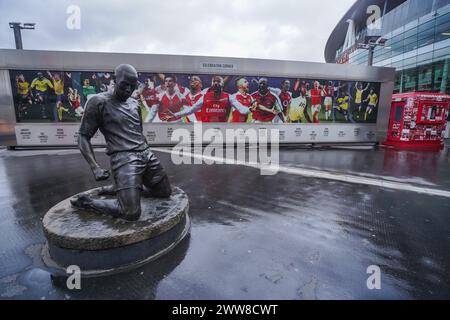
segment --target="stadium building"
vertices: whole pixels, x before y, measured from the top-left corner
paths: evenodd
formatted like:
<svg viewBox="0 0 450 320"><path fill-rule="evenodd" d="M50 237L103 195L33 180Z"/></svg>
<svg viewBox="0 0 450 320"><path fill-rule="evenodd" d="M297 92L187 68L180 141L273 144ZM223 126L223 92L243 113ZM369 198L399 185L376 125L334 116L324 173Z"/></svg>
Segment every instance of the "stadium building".
<svg viewBox="0 0 450 320"><path fill-rule="evenodd" d="M325 62L334 63L368 64L369 60L373 61L373 66L380 66L395 67L397 71L394 92L429 91L450 93L450 0L357 0L342 18L332 32L327 42L325 50Z"/></svg>

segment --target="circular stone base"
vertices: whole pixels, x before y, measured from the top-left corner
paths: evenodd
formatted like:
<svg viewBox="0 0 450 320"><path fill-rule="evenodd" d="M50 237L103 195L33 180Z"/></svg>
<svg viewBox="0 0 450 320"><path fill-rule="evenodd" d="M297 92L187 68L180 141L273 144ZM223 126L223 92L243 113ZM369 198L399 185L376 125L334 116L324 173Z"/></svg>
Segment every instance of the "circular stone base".
<svg viewBox="0 0 450 320"><path fill-rule="evenodd" d="M187 195L180 188L174 187L171 197L166 199L149 198L141 197L142 214L138 221L127 221L72 207L68 198L51 208L43 218L43 227L47 242L43 249L43 260L54 276L67 276L66 270L68 266L75 265L81 269L81 275L85 277L107 275L129 270L138 267L159 257L172 249L189 233L190 223L188 212L189 207ZM116 199L111 196L98 196L99 187L82 193L98 199Z"/></svg>

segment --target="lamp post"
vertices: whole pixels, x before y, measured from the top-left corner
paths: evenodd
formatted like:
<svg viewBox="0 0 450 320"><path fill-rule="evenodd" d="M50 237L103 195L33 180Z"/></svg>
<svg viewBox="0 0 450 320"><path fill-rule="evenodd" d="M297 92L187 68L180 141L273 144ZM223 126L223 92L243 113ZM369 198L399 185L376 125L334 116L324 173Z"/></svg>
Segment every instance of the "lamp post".
<svg viewBox="0 0 450 320"><path fill-rule="evenodd" d="M23 29L29 29L34 30L35 28L35 23L24 23L22 26L22 23L18 22L10 22L9 24L10 28L12 28L14 32L14 34L16 49L22 50L23 49L21 31Z"/></svg>
<svg viewBox="0 0 450 320"><path fill-rule="evenodd" d="M375 47L379 46L385 48L390 48L384 45L386 44L387 39L380 37L368 37L368 40L364 43L358 43L357 47L360 49L364 49L368 50L368 65L371 66L373 65L373 56Z"/></svg>

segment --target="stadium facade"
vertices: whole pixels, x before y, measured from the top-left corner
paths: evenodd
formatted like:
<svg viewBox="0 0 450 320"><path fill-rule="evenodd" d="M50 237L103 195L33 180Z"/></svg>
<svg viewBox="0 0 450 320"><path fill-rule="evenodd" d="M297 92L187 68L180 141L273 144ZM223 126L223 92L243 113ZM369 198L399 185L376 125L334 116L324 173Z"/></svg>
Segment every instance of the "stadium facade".
<svg viewBox="0 0 450 320"><path fill-rule="evenodd" d="M373 51L373 66L396 67L396 77L394 92L428 91L450 93L450 0L357 0L338 23L328 39L325 50L325 62L334 63L367 64L369 59L369 50L363 45L373 41L379 40Z"/></svg>

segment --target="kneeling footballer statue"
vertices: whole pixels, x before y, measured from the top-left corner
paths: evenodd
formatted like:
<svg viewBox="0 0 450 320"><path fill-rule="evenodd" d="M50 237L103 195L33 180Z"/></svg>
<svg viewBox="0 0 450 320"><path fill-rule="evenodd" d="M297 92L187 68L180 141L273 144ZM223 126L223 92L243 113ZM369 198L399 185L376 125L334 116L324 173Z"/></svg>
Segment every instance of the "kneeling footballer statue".
<svg viewBox="0 0 450 320"><path fill-rule="evenodd" d="M139 105L137 101L130 97L138 85L138 73L132 65L123 64L116 67L115 72L116 84L113 92L105 92L94 95L87 101L79 132L79 149L89 165L97 181L109 179L110 172L102 168L97 163L90 140L98 130L104 135L106 142L106 152L110 157L111 169L114 180L114 185L104 187L99 191L99 195L116 195L117 199L96 199L84 194L71 201L72 206L132 221L138 220L141 214L141 196L148 196L160 198L171 197L171 187L167 175L158 159L151 151L143 133L142 119Z"/></svg>

